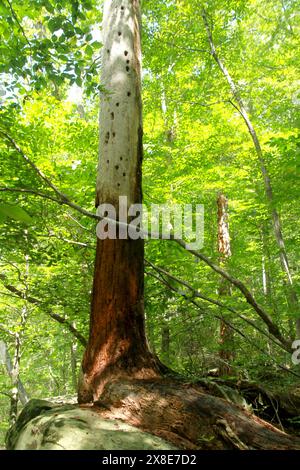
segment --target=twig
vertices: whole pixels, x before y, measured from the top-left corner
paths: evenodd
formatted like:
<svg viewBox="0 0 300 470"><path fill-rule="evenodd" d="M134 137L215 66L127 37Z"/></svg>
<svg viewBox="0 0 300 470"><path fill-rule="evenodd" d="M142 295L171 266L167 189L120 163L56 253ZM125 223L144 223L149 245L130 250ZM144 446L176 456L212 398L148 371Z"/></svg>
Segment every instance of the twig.
<svg viewBox="0 0 300 470"><path fill-rule="evenodd" d="M152 267L156 271L166 276L176 282L184 286L192 292L192 296L196 298L200 298L200 299L227 310L250 325L270 340L279 347L283 349L288 352L290 352L285 346L277 342L272 336L262 329L249 319L243 315L240 314L233 308L224 304L217 300L211 298L202 294L185 281L178 278L161 268L156 266L148 260L145 260L145 263Z"/></svg>
<svg viewBox="0 0 300 470"><path fill-rule="evenodd" d="M31 49L31 46L30 42L27 37L23 27L22 26L14 10L11 2L9 1L11 0L6 0L7 4L8 4L11 11L13 17L18 25L19 29L20 29L27 43L30 47Z"/></svg>
<svg viewBox="0 0 300 470"><path fill-rule="evenodd" d="M244 333L235 326L233 325L227 320L223 317L213 313L214 318L221 320L231 329L237 333L241 336L250 344L255 348L262 354L266 356L279 368L299 378L300 378L300 375L288 368L277 363L277 361L268 353L262 349L258 346ZM167 286L171 290L176 293L180 296L186 299L186 300L202 310L202 307L196 301L189 297L185 294L180 292L166 281L156 276L152 273L147 273Z"/></svg>
<svg viewBox="0 0 300 470"><path fill-rule="evenodd" d="M46 310L46 314L58 322L65 325L68 329L79 341L83 346L87 346L87 341L85 337L65 318L55 313ZM15 294L20 298L24 298L23 292L11 285L7 283L7 279L5 275L0 273L0 278L3 282L4 287L11 292ZM27 296L26 299L28 302L37 306L44 307L41 301L35 297Z"/></svg>

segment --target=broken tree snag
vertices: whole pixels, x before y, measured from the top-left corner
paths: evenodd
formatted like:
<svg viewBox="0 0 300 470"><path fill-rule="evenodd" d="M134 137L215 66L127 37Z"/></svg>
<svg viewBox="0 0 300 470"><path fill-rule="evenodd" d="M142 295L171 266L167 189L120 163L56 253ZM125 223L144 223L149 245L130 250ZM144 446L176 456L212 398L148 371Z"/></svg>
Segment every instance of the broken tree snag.
<svg viewBox="0 0 300 470"><path fill-rule="evenodd" d="M228 209L228 201L224 194L220 192L217 199L218 217L218 241L219 263L222 268L226 268L227 261L231 256L230 236L229 232ZM233 348L233 332L226 322L220 319L219 356L220 360L219 373L221 375L230 375L232 372L231 363L234 357ZM218 291L220 296L226 297L231 295L231 284L221 276L219 283L219 287Z"/></svg>
<svg viewBox="0 0 300 470"><path fill-rule="evenodd" d="M97 400L106 382L113 378L122 377L149 378L159 377L162 366L149 350L145 334L143 293L144 295L144 247L143 240L119 239L97 240L97 245L91 311L89 341L84 355L78 397L81 403ZM133 204L142 202L141 181L141 169L143 149L142 139L141 64L140 31L140 0L104 0L103 28L102 83L108 93L101 95L100 124L100 145L96 205L107 203L112 204L119 214L119 196L127 196L128 208ZM110 140L107 136L114 136Z"/></svg>
<svg viewBox="0 0 300 470"><path fill-rule="evenodd" d="M221 398L210 395L203 389L196 385L180 383L173 379L173 381L162 380L158 381L135 380L129 381L112 381L105 386L101 398L101 402L94 407L101 416L108 418L120 419L162 438L182 449L223 450L227 449L250 450L254 449L273 450L300 450L300 438L289 435L233 403L228 402Z"/></svg>
<svg viewBox="0 0 300 470"><path fill-rule="evenodd" d="M141 89L141 56L140 33L140 0L108 0L104 2L103 19L103 44L101 82L107 92L101 94L100 115L100 144L96 196L96 207L102 203L109 203L117 205L119 195L127 196L129 205L134 203L141 202L141 188L140 173L142 154L142 112ZM115 137L107 142L107 134ZM124 179L119 177L125 172L128 177ZM116 165L120 166L119 176L116 172ZM120 165L120 155L126 156ZM109 165L104 163L109 160Z"/></svg>

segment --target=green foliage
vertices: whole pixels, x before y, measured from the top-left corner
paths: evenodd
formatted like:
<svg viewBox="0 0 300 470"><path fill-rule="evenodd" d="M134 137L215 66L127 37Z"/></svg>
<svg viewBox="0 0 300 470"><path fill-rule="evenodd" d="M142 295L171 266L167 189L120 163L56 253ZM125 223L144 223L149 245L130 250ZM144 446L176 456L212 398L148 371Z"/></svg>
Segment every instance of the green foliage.
<svg viewBox="0 0 300 470"><path fill-rule="evenodd" d="M59 93L59 88L65 83L71 85L75 83L80 86L84 83L88 94L95 93L99 87L97 76L101 43L95 39L95 26L101 22L100 9L96 8L95 0L78 1L64 0L54 3L49 0L29 1L16 1L4 0L0 6L0 33L2 38L0 71L3 81L3 89L8 99L14 99L16 95L27 95L34 89L39 91L50 86L55 94Z"/></svg>
<svg viewBox="0 0 300 470"><path fill-rule="evenodd" d="M245 283L287 336L295 321L287 306L287 295L277 247L274 239L259 166L248 131L240 115L229 101L232 97L228 86L211 56L200 13L200 2L192 0L143 0L143 68L144 134L143 188L145 203L203 203L205 210L205 253L218 263L216 198L220 190L228 196L232 256L228 263L228 271ZM81 1L18 0L0 2L0 78L0 130L7 132L47 177L73 201L93 212L98 152L98 99L93 93L99 85L98 77L100 44L97 33L101 19L100 6L95 0ZM1 274L6 276L0 291L0 334L7 343L12 357L15 349L14 337L7 331L18 332L24 303L29 312L23 338L20 376L28 393L36 398L74 393L82 349L65 326L50 318L49 312L64 317L87 338L95 243L95 221L51 200L56 195L0 134L0 240ZM296 289L299 293L299 114L299 88L297 51L299 47L299 21L296 1L211 0L206 5L217 50L237 84L260 139L273 188L275 204L280 215ZM184 298L186 291L174 281L167 281L182 294L176 294L150 274L156 274L147 266L145 299L147 328L150 345L168 365L189 377L197 378L219 365L219 321L214 317L222 313L245 337L234 333L234 375L262 380L267 371L278 372L273 361L292 369L291 358L249 325L225 310L200 300L198 309ZM218 301L219 276L170 241L146 241L146 257L150 261L189 283L203 294ZM261 327L266 328L241 295L235 290L223 302ZM32 304L7 289L8 284L38 300L39 304ZM0 392L9 393L11 384L1 365ZM9 398L0 394L1 413L7 427ZM70 88L81 87L82 97L76 104L70 100ZM167 327L170 339L168 352L162 346L162 333ZM268 276L269 288L267 295L263 283L263 267ZM47 198L20 189L43 193ZM71 366L72 359L76 374L75 381Z"/></svg>

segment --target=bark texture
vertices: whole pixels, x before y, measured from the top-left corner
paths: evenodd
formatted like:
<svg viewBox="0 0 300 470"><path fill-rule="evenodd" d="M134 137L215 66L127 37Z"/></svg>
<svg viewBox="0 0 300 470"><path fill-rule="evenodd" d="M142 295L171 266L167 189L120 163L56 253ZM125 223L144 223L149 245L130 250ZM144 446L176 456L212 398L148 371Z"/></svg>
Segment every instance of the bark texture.
<svg viewBox="0 0 300 470"><path fill-rule="evenodd" d="M300 438L289 435L244 409L242 407L218 397L208 394L206 390L196 385L181 382L161 380L151 381L113 381L106 385L101 396L101 401L94 405L98 411L103 417L123 420L141 429L152 433L172 443L177 447L184 449L206 449L210 450L229 449L250 450L254 449L275 450L287 450L300 449Z"/></svg>
<svg viewBox="0 0 300 470"><path fill-rule="evenodd" d="M144 288L144 249L143 240L121 239L114 239L97 240L97 245L90 322L90 334L82 365L82 374L79 385L79 402L90 402L98 398L105 383L111 378L128 376L140 378L159 377L160 362L150 353L145 335L143 294ZM105 0L104 4L103 33L102 84L106 87L107 93L102 94L100 116L100 149L96 204L111 203L118 211L120 196L127 196L129 205L142 202L141 182L142 146L142 114L141 93L140 4L139 0Z"/></svg>

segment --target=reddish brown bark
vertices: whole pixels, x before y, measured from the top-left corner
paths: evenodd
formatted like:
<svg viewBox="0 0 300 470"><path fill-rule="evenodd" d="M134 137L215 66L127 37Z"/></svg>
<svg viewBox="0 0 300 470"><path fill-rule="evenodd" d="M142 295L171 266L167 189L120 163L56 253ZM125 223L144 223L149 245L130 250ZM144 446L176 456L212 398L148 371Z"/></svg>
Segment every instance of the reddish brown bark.
<svg viewBox="0 0 300 470"><path fill-rule="evenodd" d="M233 403L228 402L221 398L207 394L206 390L196 385L180 383L179 381L146 381L118 381L107 384L103 392L100 403L95 407L101 415L107 418L121 419L131 424L165 439L183 449L223 450L230 449L248 450L256 449L283 450L300 449L300 438L289 435Z"/></svg>
<svg viewBox="0 0 300 470"><path fill-rule="evenodd" d="M122 240L98 240L97 247L92 301L89 340L83 361L83 375L79 392L79 402L93 401L99 397L103 387L107 381L113 378L131 376L129 377L143 378L158 377L161 365L149 350L145 334L143 294L143 240Z"/></svg>
<svg viewBox="0 0 300 470"><path fill-rule="evenodd" d="M141 378L158 377L162 366L149 350L145 334L143 293L144 287L144 249L143 240L119 239L97 240L97 245L91 310L89 339L82 365L82 375L79 386L79 402L95 401L99 396L106 382L112 378L127 376ZM100 124L100 146L96 204L113 204L118 217L119 196L127 196L128 206L142 202L141 177L141 169L143 152L142 139L141 64L140 33L140 0L104 0L103 24L102 83L110 93L101 95Z"/></svg>

